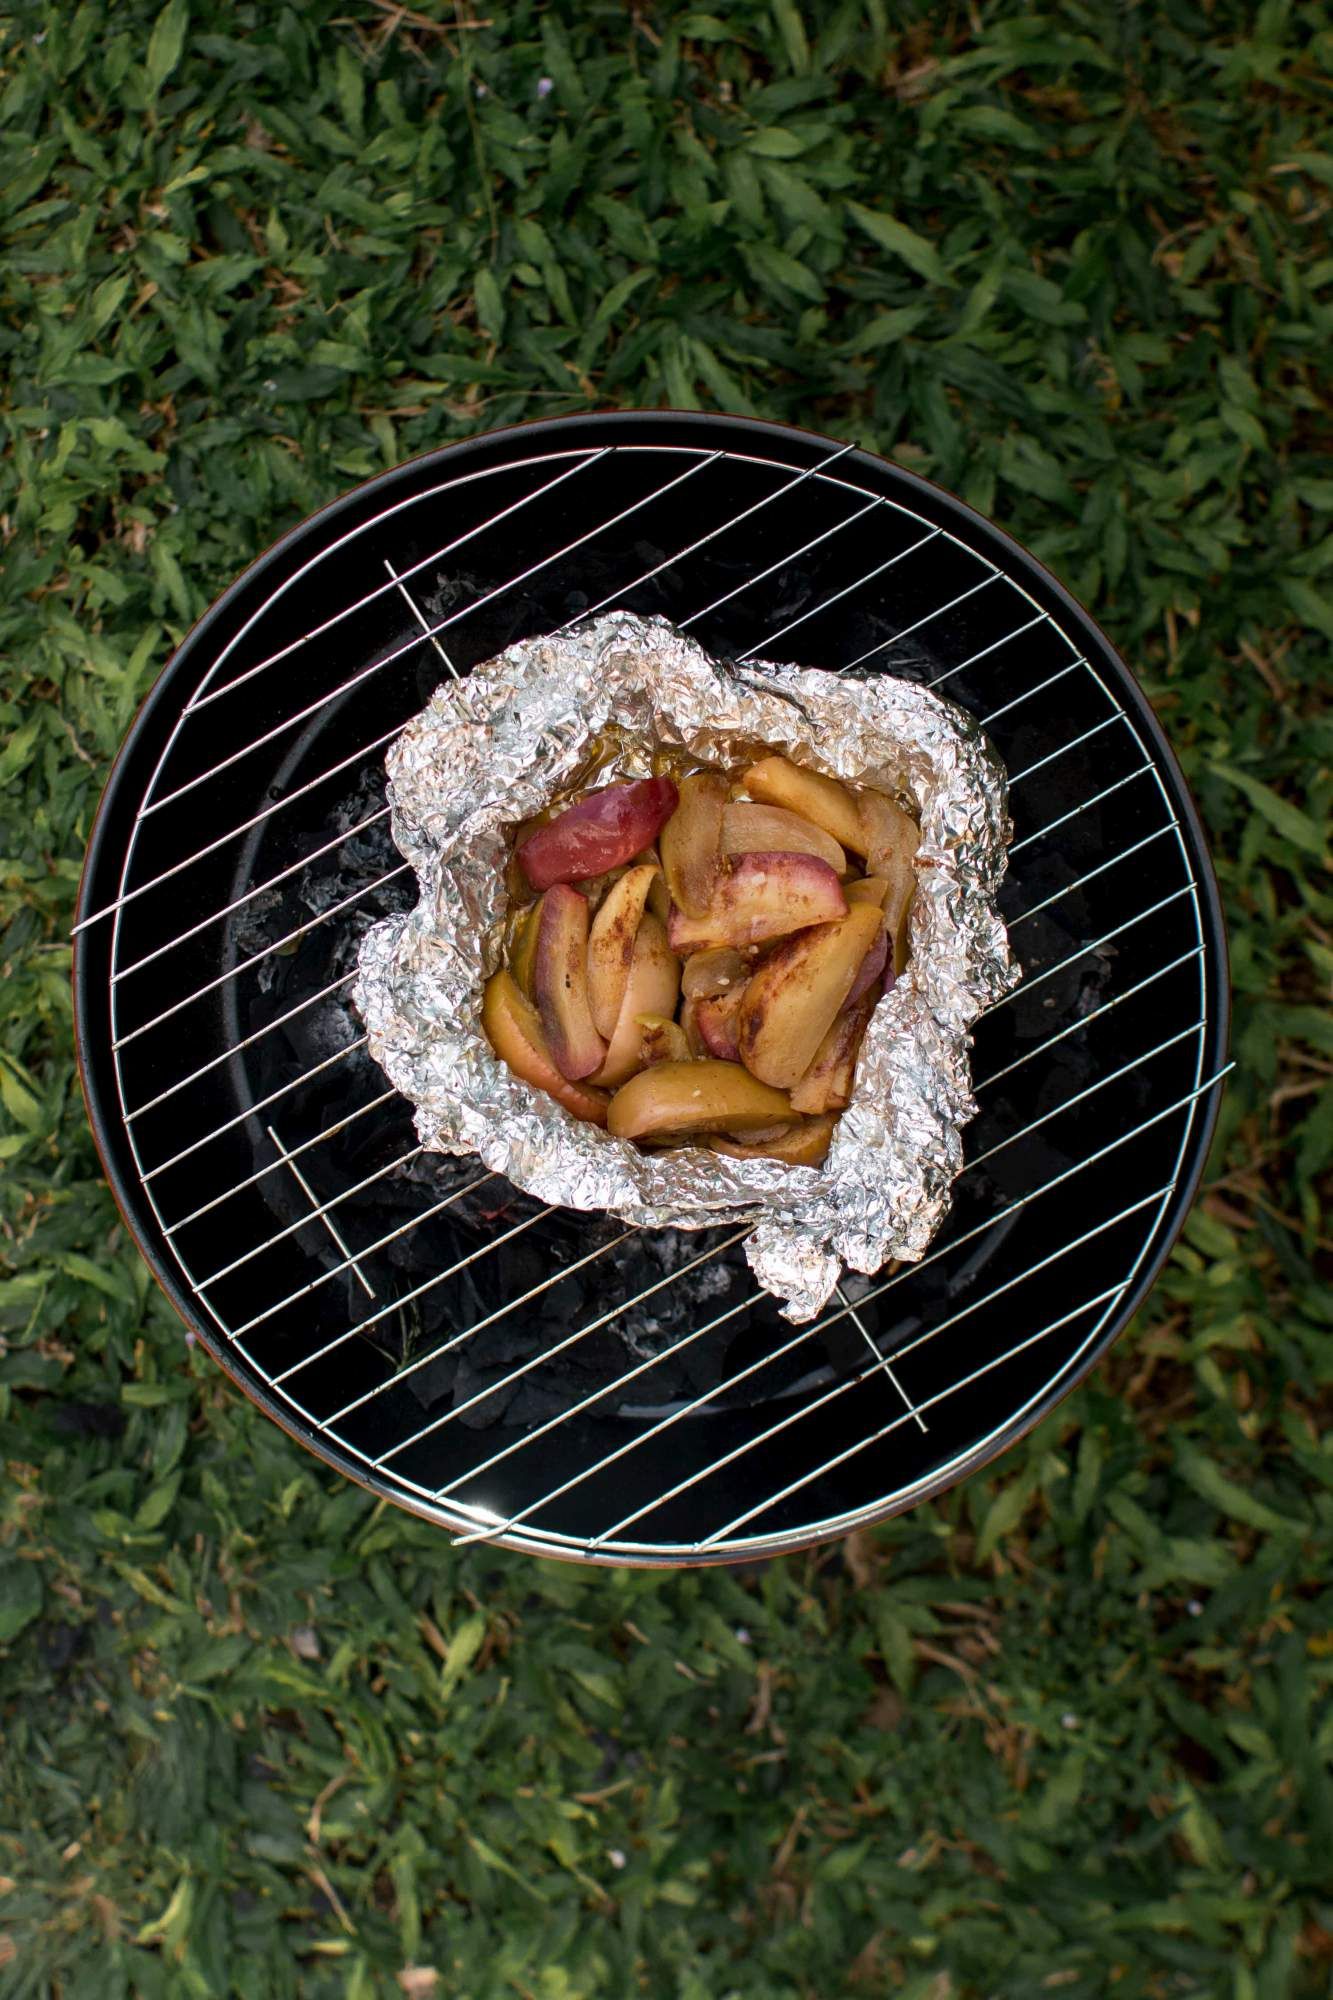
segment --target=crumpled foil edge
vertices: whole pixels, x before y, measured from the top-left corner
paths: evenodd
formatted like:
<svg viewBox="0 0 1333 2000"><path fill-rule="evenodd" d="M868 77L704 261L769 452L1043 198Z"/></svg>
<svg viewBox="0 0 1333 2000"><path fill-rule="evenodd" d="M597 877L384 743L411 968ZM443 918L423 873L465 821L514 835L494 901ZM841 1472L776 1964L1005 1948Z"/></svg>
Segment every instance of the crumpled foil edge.
<svg viewBox="0 0 1333 2000"><path fill-rule="evenodd" d="M426 1150L471 1155L538 1199L649 1226L701 1229L752 1218L746 1254L760 1285L783 1300L786 1318L803 1324L824 1307L845 1267L871 1275L890 1259L919 1260L943 1220L962 1159L961 1126L975 1114L968 1062L971 1023L1020 980L995 903L1010 840L1005 770L974 718L951 702L885 673L866 680L760 662L722 668L668 622L616 611L568 631L522 641L435 692L387 754L393 837L421 885L415 910L378 923L362 939L353 994L375 1059L415 1108L416 1132ZM922 821L909 970L874 1012L858 1064L854 1094L822 1168L733 1160L696 1147L647 1152L576 1120L552 1099L518 1080L493 1052L479 1023L483 983L500 962L507 897L504 878L513 829L579 782L594 744L611 731L624 748L595 783L647 773L654 746L677 746L698 760L732 767L769 749L847 780L911 797Z"/></svg>

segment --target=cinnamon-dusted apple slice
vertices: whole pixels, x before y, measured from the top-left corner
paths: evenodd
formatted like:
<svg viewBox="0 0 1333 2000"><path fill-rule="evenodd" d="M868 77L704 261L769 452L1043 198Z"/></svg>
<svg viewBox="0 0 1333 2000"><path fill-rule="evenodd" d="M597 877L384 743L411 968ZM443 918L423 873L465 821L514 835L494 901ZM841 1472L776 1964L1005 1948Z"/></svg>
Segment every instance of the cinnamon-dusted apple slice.
<svg viewBox="0 0 1333 2000"><path fill-rule="evenodd" d="M920 831L916 821L885 793L867 789L857 797L857 810L862 830L863 844L859 850L866 856L868 875L891 875L891 864L910 865L920 843Z"/></svg>
<svg viewBox="0 0 1333 2000"><path fill-rule="evenodd" d="M839 922L822 925L785 940L756 971L748 983L738 1019L738 1045L743 1064L758 1079L780 1089L788 1089L804 1075L832 1023L848 997L862 963L882 925L882 915L873 905L857 904Z"/></svg>
<svg viewBox="0 0 1333 2000"><path fill-rule="evenodd" d="M821 828L786 808L767 804L733 801L724 806L722 825L722 846L724 853L789 851L813 854L826 861L841 876L847 865L845 852L839 843Z"/></svg>
<svg viewBox="0 0 1333 2000"><path fill-rule="evenodd" d="M804 1120L790 1127L782 1135L766 1140L735 1141L720 1135L710 1135L705 1143L715 1152L737 1159L770 1159L787 1165L820 1166L827 1155L837 1122L834 1116L822 1116Z"/></svg>
<svg viewBox="0 0 1333 2000"><path fill-rule="evenodd" d="M748 978L753 967L732 947L722 947L694 953L686 959L682 973L682 992L689 998L705 998L725 993L743 985Z"/></svg>
<svg viewBox="0 0 1333 2000"><path fill-rule="evenodd" d="M808 1069L791 1091L792 1107L805 1113L818 1114L842 1111L850 1101L856 1062L862 1040L878 999L878 993L868 991L856 1001L843 1006L827 1032Z"/></svg>
<svg viewBox="0 0 1333 2000"><path fill-rule="evenodd" d="M742 1132L792 1118L786 1095L758 1081L735 1063L707 1060L662 1063L641 1071L615 1092L608 1110L607 1129L616 1137L657 1141L715 1131Z"/></svg>
<svg viewBox="0 0 1333 2000"><path fill-rule="evenodd" d="M879 875L868 875L862 879L844 884L844 894L848 905L859 902L870 903L882 909L890 886L887 878Z"/></svg>
<svg viewBox="0 0 1333 2000"><path fill-rule="evenodd" d="M659 844L666 881L674 902L690 917L702 917L710 906L719 879L723 812L726 796L726 781L719 773L701 772L681 780L678 805L661 830Z"/></svg>
<svg viewBox="0 0 1333 2000"><path fill-rule="evenodd" d="M802 768L779 756L769 756L749 768L745 774L745 787L753 800L783 808L814 824L845 848L857 854L864 854L864 832L852 791L833 778Z"/></svg>
<svg viewBox="0 0 1333 2000"><path fill-rule="evenodd" d="M744 995L744 985L725 995L699 997L695 1003L695 1018L700 1036L709 1054L722 1060L739 1061L739 1052L736 1036L736 1025L738 1010Z"/></svg>
<svg viewBox="0 0 1333 2000"><path fill-rule="evenodd" d="M630 868L610 887L591 925L588 944L588 997L593 1020L599 1034L608 1039L614 1034L626 988L638 930L652 882L659 872L656 863L646 862Z"/></svg>
<svg viewBox="0 0 1333 2000"><path fill-rule="evenodd" d="M677 804L677 789L669 778L661 777L605 787L567 807L517 844L517 860L530 885L537 890L598 876L630 860L653 841Z"/></svg>
<svg viewBox="0 0 1333 2000"><path fill-rule="evenodd" d="M689 1061L691 1053L684 1030L677 1022L664 1016L645 1014L638 1017L642 1038L643 1066L669 1061Z"/></svg>
<svg viewBox="0 0 1333 2000"><path fill-rule="evenodd" d="M698 1000L687 997L682 1003L680 1011L680 1026L686 1041L688 1055L693 1059L706 1058L710 1054L700 1030L697 1018Z"/></svg>
<svg viewBox="0 0 1333 2000"><path fill-rule="evenodd" d="M586 899L570 886L556 883L542 897L532 972L533 997L549 1047L561 1074L573 1081L589 1076L602 1064L606 1051L590 1012L587 977L588 907Z"/></svg>
<svg viewBox="0 0 1333 2000"><path fill-rule="evenodd" d="M861 963L844 1007L851 1006L874 988L876 1001L880 996L879 990L888 957L888 938L886 932L881 928Z"/></svg>
<svg viewBox="0 0 1333 2000"><path fill-rule="evenodd" d="M669 949L664 927L651 914L645 914L638 925L621 1005L604 1061L590 1079L598 1086L614 1089L643 1066L643 1033L639 1018L644 1015L669 1016L674 1012L679 990L679 962Z"/></svg>
<svg viewBox="0 0 1333 2000"><path fill-rule="evenodd" d="M726 946L742 948L845 915L846 902L835 871L824 861L812 855L777 852L746 854L735 858L719 883L712 904L704 916L696 918L674 907L668 929L673 950L686 953Z"/></svg>
<svg viewBox="0 0 1333 2000"><path fill-rule="evenodd" d="M563 1077L555 1062L535 1007L525 998L509 972L500 970L487 982L483 995L482 1026L495 1052L517 1077L552 1096L578 1119L605 1126L609 1101L606 1093Z"/></svg>

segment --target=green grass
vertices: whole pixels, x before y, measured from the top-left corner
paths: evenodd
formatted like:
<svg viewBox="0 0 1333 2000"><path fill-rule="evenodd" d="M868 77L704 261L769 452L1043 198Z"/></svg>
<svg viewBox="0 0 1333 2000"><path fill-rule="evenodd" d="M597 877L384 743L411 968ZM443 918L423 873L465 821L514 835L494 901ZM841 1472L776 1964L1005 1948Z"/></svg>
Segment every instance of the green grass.
<svg viewBox="0 0 1333 2000"><path fill-rule="evenodd" d="M1333 339L1333 16L1321 0L1055 0L1041 17L1016 0L771 0L710 12L565 1L404 11L386 0L15 4L0 55L3 405L0 983L0 1992L7 1996L465 1996L465 2000L790 2000L891 1993L899 2000L1323 1996L1333 1973L1332 1324L1316 1180L1333 1158L1333 899L1327 874L1333 477L1325 368ZM990 1476L853 1543L751 1572L591 1573L449 1545L322 1470L192 1355L120 1228L88 1139L71 1057L67 932L83 846L107 764L144 691L195 614L278 531L378 467L483 426L592 406L668 403L787 417L890 453L988 509L1071 583L1137 668L1183 758L1212 835L1232 927L1238 1056L1206 1193L1140 1321L1090 1383Z"/></svg>

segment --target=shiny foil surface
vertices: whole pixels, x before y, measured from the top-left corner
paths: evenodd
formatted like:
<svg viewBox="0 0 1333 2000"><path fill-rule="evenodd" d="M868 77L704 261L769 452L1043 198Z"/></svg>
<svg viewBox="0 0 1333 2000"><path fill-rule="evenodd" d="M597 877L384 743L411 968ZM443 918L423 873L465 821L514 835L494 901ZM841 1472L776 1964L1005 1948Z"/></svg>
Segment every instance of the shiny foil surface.
<svg viewBox="0 0 1333 2000"><path fill-rule="evenodd" d="M886 673L864 679L759 662L729 669L666 622L614 611L571 630L521 642L438 690L387 753L393 837L420 880L415 911L383 921L363 938L354 993L376 1061L415 1108L418 1137L429 1150L473 1155L534 1197L579 1210L602 1210L642 1226L702 1229L752 1218L746 1253L757 1278L798 1324L822 1310L845 1266L871 1275L891 1259L920 1259L948 1209L950 1185L962 1166L961 1126L974 1114L968 1061L971 1023L1020 980L995 903L1010 840L1005 770L973 718L955 705ZM649 774L662 752L735 771L768 751L910 802L921 824L909 968L875 1010L857 1065L854 1093L821 1168L730 1159L690 1146L648 1152L577 1120L551 1098L516 1078L493 1052L479 1024L483 982L502 963L512 833L546 806L586 788Z"/></svg>

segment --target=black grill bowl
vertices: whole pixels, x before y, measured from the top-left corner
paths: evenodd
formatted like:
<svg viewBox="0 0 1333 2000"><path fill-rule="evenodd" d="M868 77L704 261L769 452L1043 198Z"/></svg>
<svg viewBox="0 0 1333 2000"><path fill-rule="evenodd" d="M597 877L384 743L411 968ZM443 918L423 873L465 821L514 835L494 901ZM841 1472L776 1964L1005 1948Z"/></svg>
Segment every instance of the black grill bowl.
<svg viewBox="0 0 1333 2000"><path fill-rule="evenodd" d="M650 1565L747 1558L796 1548L901 1510L988 1461L1041 1418L1102 1356L1151 1285L1197 1186L1217 1105L1227 1026L1224 940L1214 882L1195 810L1149 705L1090 618L1029 555L958 501L889 463L802 432L738 419L640 412L532 424L441 449L357 489L285 537L228 590L184 642L145 703L108 782L85 866L74 960L78 1045L89 1112L110 1182L153 1272L206 1347L267 1413L345 1474L458 1532L549 1555ZM979 1027L972 1059L979 1103L951 1216L922 1265L850 1280L814 1326L796 1330L754 1289L737 1230L684 1235L544 1208L476 1164L419 1153L408 1109L367 1054L347 990L363 930L413 900L414 880L387 837L383 752L439 681L517 641L612 604L683 623L710 650L934 684L981 718L1010 771L1015 838L1003 903L1026 979Z"/></svg>

